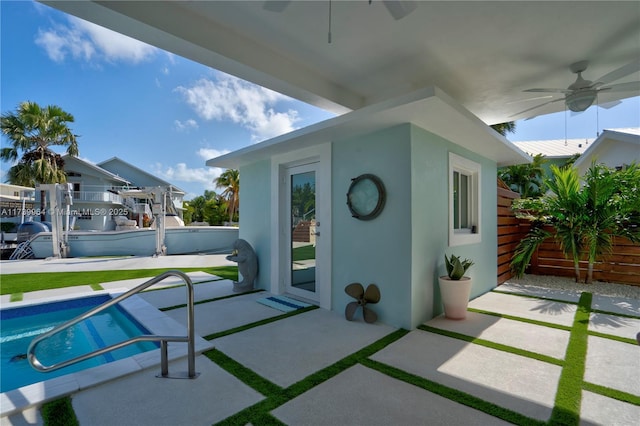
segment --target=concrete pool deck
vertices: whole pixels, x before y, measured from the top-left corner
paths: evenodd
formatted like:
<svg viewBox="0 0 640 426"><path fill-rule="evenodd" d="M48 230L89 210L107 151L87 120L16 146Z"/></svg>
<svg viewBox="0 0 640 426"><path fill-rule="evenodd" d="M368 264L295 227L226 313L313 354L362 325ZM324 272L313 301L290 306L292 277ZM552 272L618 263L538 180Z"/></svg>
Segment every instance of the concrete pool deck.
<svg viewBox="0 0 640 426"><path fill-rule="evenodd" d="M196 369L201 375L195 380L156 379L157 366L72 393L72 404L81 425L209 425L225 420L243 422L242 410L252 407L287 424L393 424L397 425L432 424L505 424L530 420L548 422L553 414L570 338L576 331L575 319L580 295L549 291L539 292L510 283L471 301L467 319L459 322L437 317L415 330L403 332L380 323L347 322L341 313L317 309L290 316L255 302L269 293L261 292L220 299L233 294L230 280L211 281L201 272L196 287L196 320L197 335L208 336L217 356L197 356ZM583 376L574 397L582 400L580 415L582 424L634 424L640 416L640 347L632 342L640 328L640 301L594 295L591 304ZM184 303L184 289L170 288L143 293L140 297L158 309ZM0 419L2 425L42 424L38 411L32 408ZM185 308L180 307L163 312L177 322L185 322ZM230 373L224 361L226 357L250 373ZM186 369L184 358L170 362L170 371ZM255 379L267 382L269 391L255 389ZM221 333L245 324L251 327L225 335ZM497 411L487 412L480 403L489 402ZM136 285L133 281L112 284L121 288ZM319 371L324 379L316 380Z"/></svg>

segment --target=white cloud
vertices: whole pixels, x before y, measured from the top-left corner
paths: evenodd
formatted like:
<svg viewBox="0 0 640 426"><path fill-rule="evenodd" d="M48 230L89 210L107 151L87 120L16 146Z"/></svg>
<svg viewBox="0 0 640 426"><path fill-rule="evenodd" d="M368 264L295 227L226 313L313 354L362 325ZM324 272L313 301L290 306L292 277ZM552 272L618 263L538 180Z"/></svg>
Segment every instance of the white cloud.
<svg viewBox="0 0 640 426"><path fill-rule="evenodd" d="M154 173L163 179L180 186L179 182L201 183L206 190L215 190L215 185L213 181L220 176L224 169L210 167L194 168L190 168L184 163L178 163L174 166L166 166L157 162L152 168Z"/></svg>
<svg viewBox="0 0 640 426"><path fill-rule="evenodd" d="M174 122L174 126L177 131L182 132L188 133L190 130L199 128L198 124L195 120L191 119L189 119L183 122L179 120L175 120Z"/></svg>
<svg viewBox="0 0 640 426"><path fill-rule="evenodd" d="M197 155L206 161L207 160L221 156L230 152L229 150L222 150L222 151L211 148L202 148L197 151Z"/></svg>
<svg viewBox="0 0 640 426"><path fill-rule="evenodd" d="M52 28L39 30L35 40L36 44L44 48L48 55L53 61L62 62L69 58L93 63L108 62L117 62L140 63L155 55L158 50L154 47L139 41L83 20L69 16L68 24L57 24Z"/></svg>
<svg viewBox="0 0 640 426"><path fill-rule="evenodd" d="M277 112L274 108L278 102L289 100L289 98L273 91L225 74L221 74L217 81L201 78L189 87L179 86L175 90L183 95L186 102L201 117L206 120L229 120L245 127L251 132L252 140L256 142L295 130L294 123L299 122L298 111L292 110Z"/></svg>

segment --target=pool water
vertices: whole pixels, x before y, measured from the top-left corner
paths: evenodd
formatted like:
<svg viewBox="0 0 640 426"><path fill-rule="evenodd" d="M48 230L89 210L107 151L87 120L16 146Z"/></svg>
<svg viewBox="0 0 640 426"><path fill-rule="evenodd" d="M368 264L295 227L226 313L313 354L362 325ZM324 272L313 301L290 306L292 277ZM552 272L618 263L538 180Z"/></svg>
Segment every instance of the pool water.
<svg viewBox="0 0 640 426"><path fill-rule="evenodd" d="M28 346L35 337L109 300L110 296L104 295L24 307L4 309L0 312L1 328L0 332L1 376L1 392L3 392L125 358L157 348L157 344L153 342L140 342L84 361L61 369L45 373L36 370L31 366L26 358ZM37 347L36 355L43 365L51 365L139 335L150 333L119 305L115 305L41 342Z"/></svg>

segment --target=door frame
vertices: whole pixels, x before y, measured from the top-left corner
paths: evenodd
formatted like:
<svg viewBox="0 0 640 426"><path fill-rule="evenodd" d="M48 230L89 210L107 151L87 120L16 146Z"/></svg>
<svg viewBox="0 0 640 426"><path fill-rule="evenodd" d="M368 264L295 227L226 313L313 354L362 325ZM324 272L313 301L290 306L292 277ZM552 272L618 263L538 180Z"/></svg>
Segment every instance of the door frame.
<svg viewBox="0 0 640 426"><path fill-rule="evenodd" d="M273 194L271 206L271 216L275 222L272 232L271 247L271 277L270 292L274 294L282 294L286 292L286 285L290 272L290 265L287 261L290 257L289 222L288 202L287 198L290 191L287 187L288 181L288 169L306 164L317 163L316 174L316 220L320 223L319 230L321 234L317 239L316 252L316 263L321 266L316 268L316 287L317 303L323 308L331 310L331 278L332 274L331 259L331 202L332 198L331 183L331 142L295 151L272 157L271 166L271 193Z"/></svg>

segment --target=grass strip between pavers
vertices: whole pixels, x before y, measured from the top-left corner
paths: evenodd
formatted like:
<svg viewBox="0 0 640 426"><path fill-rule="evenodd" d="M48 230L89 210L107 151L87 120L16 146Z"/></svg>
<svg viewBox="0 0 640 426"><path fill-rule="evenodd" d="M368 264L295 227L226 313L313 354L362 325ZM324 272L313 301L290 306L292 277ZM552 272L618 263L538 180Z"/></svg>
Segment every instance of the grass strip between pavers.
<svg viewBox="0 0 640 426"><path fill-rule="evenodd" d="M603 333L589 330L591 331L588 331L589 336L599 337L624 343L629 344L637 345L638 344L636 339L628 338L625 337L608 334Z"/></svg>
<svg viewBox="0 0 640 426"><path fill-rule="evenodd" d="M560 376L553 410L549 421L549 425L578 425L580 421L580 414L582 395L582 391L586 360L588 337L588 329L592 299L592 293L585 292L581 294L574 320L565 357L565 363Z"/></svg>
<svg viewBox="0 0 640 426"><path fill-rule="evenodd" d="M459 390L443 385L433 381L404 371L386 364L370 359L361 360L361 364L393 378L418 387L453 401L478 410L490 415L517 425L543 425L547 423L525 416L519 413L497 405Z"/></svg>
<svg viewBox="0 0 640 426"><path fill-rule="evenodd" d="M422 324L416 328L424 331L433 333L465 341L482 346L521 356L556 365L562 366L565 362L563 360L534 352L507 345L502 344L471 336Z"/></svg>
<svg viewBox="0 0 640 426"><path fill-rule="evenodd" d="M24 293L20 292L18 293L14 293L10 295L10 302L17 302L22 301L24 297Z"/></svg>
<svg viewBox="0 0 640 426"><path fill-rule="evenodd" d="M231 374L247 385L268 398L275 396L282 392L283 388L275 384L259 375L215 348L204 353L205 356Z"/></svg>
<svg viewBox="0 0 640 426"><path fill-rule="evenodd" d="M255 404L216 424L230 426L250 424L259 425L268 424L283 424L270 414L271 411L351 367L362 362L375 353L407 334L407 330L400 329L393 332L364 348L311 375L276 393L270 393L266 399ZM236 376L240 380L246 383L255 379ZM229 372L235 375L234 370ZM251 375L256 374L251 371Z"/></svg>
<svg viewBox="0 0 640 426"><path fill-rule="evenodd" d="M70 397L64 397L45 403L41 408L41 413L43 420L44 426L76 426L80 425L73 409Z"/></svg>
<svg viewBox="0 0 640 426"><path fill-rule="evenodd" d="M229 335L233 334L250 329L256 327L267 324L286 318L307 312L313 310L318 309L318 306L313 305L308 307L303 308L276 316L268 318L227 330L222 331L208 335L202 337L206 340L212 340Z"/></svg>
<svg viewBox="0 0 640 426"><path fill-rule="evenodd" d="M231 298L266 291L263 289L255 289L250 291L223 296L218 297L194 302L194 305L196 305L213 302L217 301ZM159 308L160 311L166 311L183 308L187 307L186 303L183 304L175 305L167 307Z"/></svg>
<svg viewBox="0 0 640 426"><path fill-rule="evenodd" d="M588 382L584 382L582 386L584 390L599 394L607 397L638 406L640 406L640 396L632 394L626 392L596 384Z"/></svg>
<svg viewBox="0 0 640 426"><path fill-rule="evenodd" d="M566 331L570 331L571 327L559 324L546 322L522 317L515 316L504 314L473 308L468 308L467 311L483 314L502 318L512 320L523 322L535 325L558 329Z"/></svg>
<svg viewBox="0 0 640 426"><path fill-rule="evenodd" d="M632 319L640 319L640 316L631 314L618 313L614 312L596 309L592 309L590 313L609 315Z"/></svg>
<svg viewBox="0 0 640 426"><path fill-rule="evenodd" d="M577 305L579 302L568 301L559 299L549 298L543 296L514 293L494 289L490 291L492 292L502 294L522 297L562 303ZM640 319L640 315L627 314L609 311L596 309L592 309L591 313L610 315L633 319Z"/></svg>
<svg viewBox="0 0 640 426"><path fill-rule="evenodd" d="M510 292L493 289L491 292L496 293L507 295L533 299L537 299L547 301L576 305L578 302L552 298L537 295L529 294L514 293Z"/></svg>

